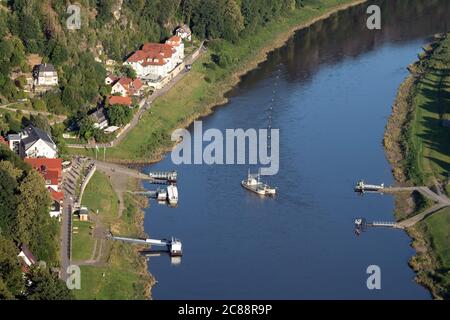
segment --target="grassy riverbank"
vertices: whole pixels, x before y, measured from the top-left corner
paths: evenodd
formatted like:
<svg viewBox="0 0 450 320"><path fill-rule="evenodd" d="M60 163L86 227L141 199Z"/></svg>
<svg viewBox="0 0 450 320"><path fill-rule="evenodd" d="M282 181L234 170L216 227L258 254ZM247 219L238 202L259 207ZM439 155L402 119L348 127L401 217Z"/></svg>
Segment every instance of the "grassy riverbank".
<svg viewBox="0 0 450 320"><path fill-rule="evenodd" d="M172 88L170 92L154 102L150 112L145 113L140 122L122 141L119 145L106 151L106 157L107 161L124 162L150 162L159 160L164 152L169 151L173 145L170 136L174 129L187 126L194 120L210 113L215 106L222 105L228 101L223 95L238 82L241 75L256 67L258 63L265 60L268 52L283 45L292 35L294 31L308 26L316 21L323 19L332 13L346 8L354 4L366 2L364 0L306 0L304 7L293 12L290 16L273 22L242 38L236 44L224 41L213 41L209 43L209 50L197 62L190 73ZM95 150L71 149L71 153L95 156ZM217 56L221 58L216 64Z"/></svg>
<svg viewBox="0 0 450 320"><path fill-rule="evenodd" d="M122 213L119 212L119 198L111 183L110 178L97 170L89 183L83 196L82 205L87 207L90 211L91 218L89 222L74 221L74 227L79 227L73 237L73 262L81 265L81 289L75 292L77 299L96 299L100 300L121 299L148 299L150 295L150 290L153 280L148 273L145 260L138 252L136 247L104 239L104 233L110 230L115 233L138 237L143 235L143 214L140 208L145 205L130 195L124 195L124 209ZM138 187L136 181L128 181L128 190L134 190Z"/></svg>
<svg viewBox="0 0 450 320"><path fill-rule="evenodd" d="M425 185L441 189L449 195L450 153L450 128L447 123L450 113L450 37L445 38L427 47L425 53L420 55L420 61L410 66L412 74L401 86L386 131L384 142L388 158L393 168L394 176L398 182L413 185ZM411 260L411 265L417 272L417 278L420 283L428 287L436 298L450 298L450 264L448 242L450 231L449 209L444 209L431 216L412 228L408 230L414 240L413 244L417 251L417 255ZM428 205L419 199L403 196L397 199L397 218L401 219L416 214Z"/></svg>

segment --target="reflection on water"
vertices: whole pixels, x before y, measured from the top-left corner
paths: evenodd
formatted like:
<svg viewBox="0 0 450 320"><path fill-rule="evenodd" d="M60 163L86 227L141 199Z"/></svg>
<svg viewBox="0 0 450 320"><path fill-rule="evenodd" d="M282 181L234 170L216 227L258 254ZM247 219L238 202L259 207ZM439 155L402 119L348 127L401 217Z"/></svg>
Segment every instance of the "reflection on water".
<svg viewBox="0 0 450 320"><path fill-rule="evenodd" d="M383 23L381 32L365 30L365 5L341 13L298 33L282 48L271 53L268 60L243 78L241 84L230 93L230 103L202 121L204 129L216 128L222 131L228 128L266 128L267 122L266 109L271 100L275 80L279 82L272 120L274 128L280 128L280 173L270 179L270 183L278 187L279 195L274 199L263 199L243 189L240 184L247 174L248 166L173 165L169 157L145 170L178 170L180 197L179 208L173 209L153 203L147 211L145 229L152 238L166 238L174 236L182 240L184 253L181 264L173 266L167 256L150 258L149 269L159 282L152 291L154 299L333 299L406 299L429 299L429 293L414 282L414 274L406 262L415 253L410 247L410 240L402 230L374 229L358 237L354 233L354 218L363 217L369 221L393 219L393 201L392 197L375 194L359 197L353 193L353 187L359 179L376 182L392 183L392 176L381 144L383 133L398 86L407 75L406 66L414 60L420 48L432 34L450 29L450 1L387 0L378 2L382 6ZM381 266L382 290L369 291L366 286L368 265ZM282 77L276 80L280 68Z"/></svg>

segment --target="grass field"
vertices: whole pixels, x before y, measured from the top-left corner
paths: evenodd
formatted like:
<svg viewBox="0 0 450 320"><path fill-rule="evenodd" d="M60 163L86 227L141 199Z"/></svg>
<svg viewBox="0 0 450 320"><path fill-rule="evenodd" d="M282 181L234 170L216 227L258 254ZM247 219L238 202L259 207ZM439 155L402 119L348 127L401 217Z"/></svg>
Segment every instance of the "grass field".
<svg viewBox="0 0 450 320"><path fill-rule="evenodd" d="M257 32L245 37L235 44L227 42L210 43L211 49L195 63L191 72L171 89L169 93L157 99L154 103L150 111L145 114L140 122L121 142L118 146L108 149L106 153L107 160L122 160L147 161L154 160L165 150L172 145L170 138L172 131L180 127L184 127L197 117L209 112L210 108L223 102L223 93L230 89L233 81L233 74L252 65L264 48L272 46L284 34L289 30L332 10L336 6L354 2L354 0L307 0L304 8L293 12L291 16L269 23L265 27L259 28ZM225 52L233 63L219 67L212 62L212 55L218 52ZM95 156L95 149L70 149L70 153Z"/></svg>
<svg viewBox="0 0 450 320"><path fill-rule="evenodd" d="M446 208L423 221L421 227L425 232L427 236L427 241L432 250L436 265L430 273L436 289L439 293L439 295L447 299L450 299L450 229L450 208Z"/></svg>
<svg viewBox="0 0 450 320"><path fill-rule="evenodd" d="M87 260L91 257L94 247L94 240L91 234L90 235L91 229L89 228L93 225L89 222L83 221L75 221L74 219L73 224L72 247L72 260L76 261Z"/></svg>
<svg viewBox="0 0 450 320"><path fill-rule="evenodd" d="M146 271L146 264L138 254L135 247L128 244L106 241L103 249L102 266L81 266L81 289L75 292L77 299L97 299L101 300L118 299L145 299L151 279ZM136 200L130 195L125 195L125 209L121 218L118 217L119 204L117 196L107 176L97 171L90 181L85 191L82 201L82 205L87 207L91 213L104 227L113 229L119 233L131 236L140 236L142 227L142 214ZM78 226L78 234L73 234L73 261L91 259L95 240L89 233L92 222L74 221L74 226ZM130 191L137 187L130 182Z"/></svg>
<svg viewBox="0 0 450 320"><path fill-rule="evenodd" d="M118 198L112 187L110 182L107 176L97 171L96 171L87 186L81 202L83 206L87 207L90 211L91 214L98 215L104 225L111 225L118 216Z"/></svg>
<svg viewBox="0 0 450 320"><path fill-rule="evenodd" d="M430 73L423 78L418 85L418 92L415 98L414 103L416 106L412 127L412 141L417 151L418 167L422 175L425 184L431 184L434 177L442 181L448 178L448 174L450 171L450 128L442 126L442 118L445 113L444 108L450 106L450 76L442 73Z"/></svg>
<svg viewBox="0 0 450 320"><path fill-rule="evenodd" d="M111 250L108 265L104 267L90 266L81 266L81 290L76 290L76 295L77 299L114 300L140 300L148 298L144 294L149 283L148 275L141 272L138 270L145 270L141 260L137 258L136 254L130 245L116 243Z"/></svg>
<svg viewBox="0 0 450 320"><path fill-rule="evenodd" d="M118 211L118 198L106 176L98 172L96 172L91 179L84 193L82 201L82 206L87 207L90 211L91 216L96 217L100 220L103 225L110 226L117 217ZM78 217L74 216L72 241L72 259L75 261L81 261L90 259L94 248L95 240L91 234L94 224L90 221L79 221Z"/></svg>

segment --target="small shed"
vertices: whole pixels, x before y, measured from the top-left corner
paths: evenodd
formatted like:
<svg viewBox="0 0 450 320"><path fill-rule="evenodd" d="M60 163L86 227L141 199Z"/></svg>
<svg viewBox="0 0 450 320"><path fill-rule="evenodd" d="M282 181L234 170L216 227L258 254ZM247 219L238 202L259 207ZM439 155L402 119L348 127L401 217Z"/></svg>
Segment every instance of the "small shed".
<svg viewBox="0 0 450 320"><path fill-rule="evenodd" d="M89 211L86 207L82 207L79 211L78 213L79 217L79 220L82 221L89 221Z"/></svg>

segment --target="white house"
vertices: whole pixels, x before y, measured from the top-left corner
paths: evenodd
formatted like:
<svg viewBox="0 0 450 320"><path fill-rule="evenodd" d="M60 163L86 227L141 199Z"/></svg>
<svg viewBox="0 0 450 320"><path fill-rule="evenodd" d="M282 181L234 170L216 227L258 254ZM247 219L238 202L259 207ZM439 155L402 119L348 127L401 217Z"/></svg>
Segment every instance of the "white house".
<svg viewBox="0 0 450 320"><path fill-rule="evenodd" d="M184 44L181 37L177 36L173 36L167 40L166 43L167 44L173 47L175 50L174 55L173 53L173 58L176 62L176 64L182 63L184 58Z"/></svg>
<svg viewBox="0 0 450 320"><path fill-rule="evenodd" d="M35 258L31 252L25 244L21 244L19 248L20 249L20 253L18 255L19 258L21 258L26 266L29 267L37 262L36 258Z"/></svg>
<svg viewBox="0 0 450 320"><path fill-rule="evenodd" d="M51 194L52 202L49 213L51 218L60 218L62 214L63 209L64 193L62 192L56 192L53 190L49 190Z"/></svg>
<svg viewBox="0 0 450 320"><path fill-rule="evenodd" d="M130 56L124 64L133 68L139 78L145 78L146 76L159 77L165 78L180 62L179 59L179 54L176 49L175 46L167 44L147 43L139 50ZM184 46L183 51L184 53Z"/></svg>
<svg viewBox="0 0 450 320"><path fill-rule="evenodd" d="M104 108L100 108L88 116L93 120L94 124L93 123L94 128L101 129L108 127L108 121L106 115L105 109Z"/></svg>
<svg viewBox="0 0 450 320"><path fill-rule="evenodd" d="M110 75L107 76L105 80L105 84L107 85L111 85L115 82L117 81L117 77L114 77L116 76L110 74Z"/></svg>
<svg viewBox="0 0 450 320"><path fill-rule="evenodd" d="M181 26L179 26L176 30L176 35L182 39L184 40L191 41L192 39L192 33L190 28L185 24Z"/></svg>
<svg viewBox="0 0 450 320"><path fill-rule="evenodd" d="M17 154L21 153L20 152L20 146L21 138L21 134L9 134L7 137L7 142L8 140L10 150Z"/></svg>
<svg viewBox="0 0 450 320"><path fill-rule="evenodd" d="M34 84L37 86L57 86L58 84L58 77L57 72L53 65L51 64L41 64L37 66L37 67L34 74Z"/></svg>
<svg viewBox="0 0 450 320"><path fill-rule="evenodd" d="M140 96L142 93L142 89L143 85L140 79L133 80L129 78L123 77L116 81L112 87L111 94L117 94L117 93L124 97L127 96Z"/></svg>
<svg viewBox="0 0 450 320"><path fill-rule="evenodd" d="M18 154L23 158L27 157L30 158L57 158L57 152L58 154L57 146L49 135L41 129L30 126L26 128L19 134L8 135L8 139L11 150Z"/></svg>

